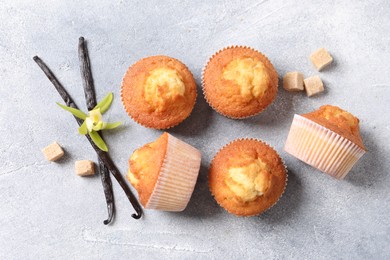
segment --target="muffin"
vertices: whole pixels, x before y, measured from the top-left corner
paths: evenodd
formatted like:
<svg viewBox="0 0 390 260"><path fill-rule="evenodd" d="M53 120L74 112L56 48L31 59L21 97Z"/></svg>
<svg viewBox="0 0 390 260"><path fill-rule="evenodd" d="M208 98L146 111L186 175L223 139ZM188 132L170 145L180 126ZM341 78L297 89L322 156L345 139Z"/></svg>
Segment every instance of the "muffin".
<svg viewBox="0 0 390 260"><path fill-rule="evenodd" d="M224 147L219 151L212 161L209 171L209 184L210 190L218 204L230 213L240 216L252 216L260 214L274 205L279 199L283 193L287 182L287 171L282 160L275 150L260 140L252 139L237 139Z"/></svg>
<svg viewBox="0 0 390 260"><path fill-rule="evenodd" d="M212 108L221 114L230 118L239 119L249 117L258 114L271 104L276 97L278 89L278 75L272 64L265 55L251 48L242 46L234 46L225 48L219 51L210 58L203 71L202 84L204 95L207 101Z"/></svg>
<svg viewBox="0 0 390 260"><path fill-rule="evenodd" d="M137 190L141 204L147 209L154 209L166 211L181 211L185 209L193 192L196 182L200 167L201 155L197 149L165 132L155 142L149 143L134 151L129 160L129 169L127 177L133 187Z"/></svg>
<svg viewBox="0 0 390 260"><path fill-rule="evenodd" d="M158 129L164 129L172 127L180 123L189 116L194 106L196 99L196 84L192 74L186 66L178 60L167 56L152 56L140 60L130 67L127 71L123 79L121 89L121 94L122 102L129 116L138 123L146 127Z"/></svg>
<svg viewBox="0 0 390 260"><path fill-rule="evenodd" d="M359 125L359 119L354 116L350 113L336 106L326 105L313 112L302 115L295 115L292 124L285 146L285 151L306 163L338 179L343 179L359 159L366 151L360 134Z"/></svg>

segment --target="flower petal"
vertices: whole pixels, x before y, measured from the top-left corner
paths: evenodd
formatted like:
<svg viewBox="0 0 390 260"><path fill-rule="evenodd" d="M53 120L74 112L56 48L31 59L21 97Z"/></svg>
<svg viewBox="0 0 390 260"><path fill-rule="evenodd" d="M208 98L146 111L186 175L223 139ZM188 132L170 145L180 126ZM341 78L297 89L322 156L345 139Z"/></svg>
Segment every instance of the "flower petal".
<svg viewBox="0 0 390 260"><path fill-rule="evenodd" d="M117 122L113 123L106 123L104 124L102 129L113 129L123 124L121 123L123 122Z"/></svg>
<svg viewBox="0 0 390 260"><path fill-rule="evenodd" d="M88 132L91 132L93 129L94 125L92 120L88 117L85 119L85 121L87 128Z"/></svg>
<svg viewBox="0 0 390 260"><path fill-rule="evenodd" d="M110 106L112 102L113 98L113 94L114 93L110 92L95 106L94 110L98 108L100 108L100 111L102 114L106 112Z"/></svg>
<svg viewBox="0 0 390 260"><path fill-rule="evenodd" d="M98 131L102 129L103 129L104 123L101 121L100 121L95 125L94 124L93 129L94 131Z"/></svg>
<svg viewBox="0 0 390 260"><path fill-rule="evenodd" d="M82 125L78 128L79 134L84 135L86 135L88 133L88 129L86 123L86 121L84 121Z"/></svg>
<svg viewBox="0 0 390 260"><path fill-rule="evenodd" d="M89 133L90 136L92 140L98 148L102 150L103 151L107 152L108 151L108 147L107 146L103 140L97 132L93 131Z"/></svg>
<svg viewBox="0 0 390 260"><path fill-rule="evenodd" d="M100 111L100 108L96 108L98 109L94 109L90 111L89 112L89 118L95 123L97 123L102 120L102 115Z"/></svg>
<svg viewBox="0 0 390 260"><path fill-rule="evenodd" d="M56 103L56 104L65 110L73 114L74 116L83 120L85 120L87 116L85 113L77 109L63 105L57 102Z"/></svg>

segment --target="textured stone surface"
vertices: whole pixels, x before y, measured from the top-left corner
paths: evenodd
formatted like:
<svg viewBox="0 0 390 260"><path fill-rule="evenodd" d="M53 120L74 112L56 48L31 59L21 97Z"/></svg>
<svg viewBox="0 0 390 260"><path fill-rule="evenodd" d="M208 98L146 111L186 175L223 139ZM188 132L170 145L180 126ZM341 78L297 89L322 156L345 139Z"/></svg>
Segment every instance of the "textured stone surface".
<svg viewBox="0 0 390 260"><path fill-rule="evenodd" d="M0 259L89 259L148 258L199 259L225 258L381 259L390 258L390 197L389 192L390 124L389 108L390 100L390 3L386 1L293 1L173 1L107 1L103 3L88 0L71 3L67 1L0 1L0 99L0 199ZM289 93L281 89L276 101L262 114L250 119L235 121L220 116L207 105L200 92L194 112L187 120L168 132L203 151L202 167L196 189L187 209L181 213L146 211L143 219L137 222L131 218L132 209L119 186L114 182L117 211L115 222L110 226L102 225L107 213L99 176L83 179L74 174L74 161L78 159L96 160L95 154L85 138L78 135L75 120L55 104L61 99L31 58L38 54L53 70L81 107L85 107L78 65L77 44L80 35L87 38L98 97L102 98L109 90L115 93L114 105L106 115L112 121L123 120L125 127L105 134L113 158L124 175L127 169L127 160L134 149L157 138L162 132L137 126L126 114L119 100L119 85L127 67L142 57L159 54L170 55L183 61L191 69L200 85L201 70L208 57L222 47L234 44L251 46L267 54L281 76L292 70L300 70L306 77L317 74L308 57L319 47L326 47L336 60L319 74L326 84L326 91L317 97L307 98L305 93ZM214 202L207 188L207 167L212 157L222 145L238 137L256 137L267 141L279 151L289 168L289 181L286 192L278 204L260 217L240 218L229 215ZM294 114L312 111L324 104L340 105L360 118L363 139L369 151L354 168L344 181L338 181L285 154L283 147ZM56 164L47 162L39 150L53 140L59 140L67 154Z"/></svg>

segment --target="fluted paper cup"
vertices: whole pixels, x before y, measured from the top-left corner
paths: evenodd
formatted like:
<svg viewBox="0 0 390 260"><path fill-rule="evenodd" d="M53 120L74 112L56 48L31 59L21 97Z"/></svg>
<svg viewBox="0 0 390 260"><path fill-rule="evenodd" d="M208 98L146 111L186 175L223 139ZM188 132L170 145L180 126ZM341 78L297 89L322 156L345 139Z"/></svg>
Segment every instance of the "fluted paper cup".
<svg viewBox="0 0 390 260"><path fill-rule="evenodd" d="M166 154L161 168L160 173L153 191L146 205L145 209L153 209L167 211L181 211L185 209L193 192L199 172L201 159L201 154L197 149L186 143L168 134L168 142Z"/></svg>
<svg viewBox="0 0 390 260"><path fill-rule="evenodd" d="M343 179L366 151L346 138L306 118L299 115L294 115L294 117L286 143L284 148L286 152L308 164L338 179Z"/></svg>

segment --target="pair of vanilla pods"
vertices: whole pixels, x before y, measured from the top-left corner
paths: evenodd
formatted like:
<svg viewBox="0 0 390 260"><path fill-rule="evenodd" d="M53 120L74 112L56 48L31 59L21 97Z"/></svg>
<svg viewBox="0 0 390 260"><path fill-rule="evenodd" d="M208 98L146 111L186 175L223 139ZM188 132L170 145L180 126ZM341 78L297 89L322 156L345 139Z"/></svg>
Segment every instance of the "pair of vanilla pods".
<svg viewBox="0 0 390 260"><path fill-rule="evenodd" d="M108 214L108 218L102 222L106 225L112 222L115 212L115 207L112 184L110 176L110 172L115 178L125 193L136 212L131 216L135 219L141 218L143 211L137 199L132 192L118 169L107 152L103 151L97 147L88 134L86 136L98 156L99 171L106 199ZM82 79L85 98L88 111L92 110L97 105L94 85L88 52L87 46L84 37L79 37L78 51L80 63L80 70ZM38 56L34 56L33 59L38 65L49 79L68 107L79 109L71 97L53 73L48 67ZM83 120L76 117L75 118L80 127L83 124Z"/></svg>

